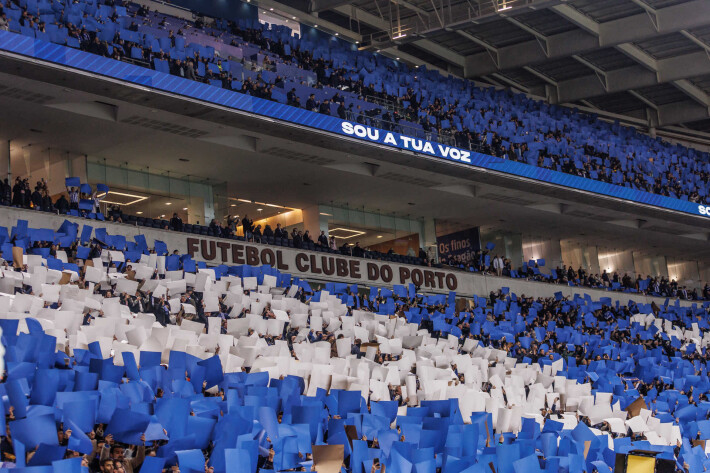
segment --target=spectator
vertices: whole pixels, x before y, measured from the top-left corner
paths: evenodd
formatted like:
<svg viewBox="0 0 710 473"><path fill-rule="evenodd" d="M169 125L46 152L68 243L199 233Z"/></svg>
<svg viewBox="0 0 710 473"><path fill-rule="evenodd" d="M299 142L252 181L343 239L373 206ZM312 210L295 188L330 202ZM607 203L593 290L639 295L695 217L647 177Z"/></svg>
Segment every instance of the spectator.
<svg viewBox="0 0 710 473"><path fill-rule="evenodd" d="M54 206L46 188L41 191L42 196L41 207L42 211L49 212L53 211L54 210Z"/></svg>
<svg viewBox="0 0 710 473"><path fill-rule="evenodd" d="M39 186L36 186L33 193L31 195L32 207L36 210L41 210L42 204L42 195L41 195Z"/></svg>
<svg viewBox="0 0 710 473"><path fill-rule="evenodd" d="M2 193L0 196L3 205L12 205L12 187L9 183L8 177L3 180L3 186Z"/></svg>
<svg viewBox="0 0 710 473"><path fill-rule="evenodd" d="M281 224L277 222L276 228L274 231L274 237L277 238L288 238L288 233L282 229Z"/></svg>
<svg viewBox="0 0 710 473"><path fill-rule="evenodd" d="M310 94L310 95L306 103L306 109L314 112L319 110L319 105L317 101L315 99L315 94Z"/></svg>
<svg viewBox="0 0 710 473"><path fill-rule="evenodd" d="M299 249L303 247L303 238L302 233L294 228L294 230L292 236L293 244L294 248L299 248Z"/></svg>
<svg viewBox="0 0 710 473"><path fill-rule="evenodd" d="M330 109L330 103L328 99L326 99L320 104L318 112L322 114L329 115L331 114Z"/></svg>
<svg viewBox="0 0 710 473"><path fill-rule="evenodd" d="M69 203L64 194L61 194L57 201L55 206L58 212L63 215L67 214L69 210Z"/></svg>
<svg viewBox="0 0 710 473"><path fill-rule="evenodd" d="M176 212L175 212L172 217L170 221L170 226L173 230L178 231L183 231L184 225L183 227L183 222Z"/></svg>
<svg viewBox="0 0 710 473"><path fill-rule="evenodd" d="M504 268L504 264L503 260L500 256L496 255L495 256L493 260L493 267L498 277L502 276L502 273Z"/></svg>
<svg viewBox="0 0 710 473"><path fill-rule="evenodd" d="M13 187L13 194L12 205L16 207L23 207L25 199L24 198L25 187L23 182L18 176Z"/></svg>
<svg viewBox="0 0 710 473"><path fill-rule="evenodd" d="M318 238L318 244L323 247L328 247L328 238L324 231L322 229L321 233Z"/></svg>
<svg viewBox="0 0 710 473"><path fill-rule="evenodd" d="M253 220L249 219L247 215L246 214L242 220L242 224L244 235L247 240L251 241L252 237L253 225Z"/></svg>
<svg viewBox="0 0 710 473"><path fill-rule="evenodd" d="M91 196L92 206L92 212L97 215L101 212L100 205L102 198L98 196L98 192L94 191Z"/></svg>
<svg viewBox="0 0 710 473"><path fill-rule="evenodd" d="M70 209L73 210L78 210L79 206L79 197L80 199L79 189L75 187L71 187L73 188L67 188L67 190L69 197L69 201Z"/></svg>
<svg viewBox="0 0 710 473"><path fill-rule="evenodd" d="M195 71L195 66L192 60L188 58L185 70L185 78L193 81L197 80L196 74Z"/></svg>
<svg viewBox="0 0 710 473"><path fill-rule="evenodd" d="M134 456L130 458L126 458L125 454L125 450L122 446L113 444L113 436L110 434L106 436L106 442L100 453L100 461L104 461L110 459L121 463L126 473L138 473L138 469L145 459L145 435L141 435L140 439L144 445L138 446Z"/></svg>

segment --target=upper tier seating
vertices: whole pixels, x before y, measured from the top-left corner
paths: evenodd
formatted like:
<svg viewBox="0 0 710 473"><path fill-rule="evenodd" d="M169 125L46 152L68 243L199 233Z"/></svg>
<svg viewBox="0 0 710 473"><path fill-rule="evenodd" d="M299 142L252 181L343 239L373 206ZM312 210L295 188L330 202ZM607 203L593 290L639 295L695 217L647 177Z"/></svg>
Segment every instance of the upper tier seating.
<svg viewBox="0 0 710 473"><path fill-rule="evenodd" d="M160 14L135 4L117 1L115 6L102 5L95 0L40 2L33 0L13 0L5 9L10 31L66 45L230 89L380 127L558 171L698 203L709 204L710 154L653 139L630 128L599 120L596 116L542 103L507 91L476 87L473 82L441 75L422 66L416 69L374 53L357 51L353 45L334 38L316 41L294 37L287 27L264 25L247 18L234 23L219 19L207 26Z"/></svg>

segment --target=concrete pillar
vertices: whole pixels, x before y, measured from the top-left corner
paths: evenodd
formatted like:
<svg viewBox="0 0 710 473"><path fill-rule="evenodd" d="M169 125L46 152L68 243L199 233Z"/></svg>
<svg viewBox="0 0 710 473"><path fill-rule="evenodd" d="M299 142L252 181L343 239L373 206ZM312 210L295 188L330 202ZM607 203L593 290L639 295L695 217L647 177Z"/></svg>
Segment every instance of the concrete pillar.
<svg viewBox="0 0 710 473"><path fill-rule="evenodd" d="M328 217L320 214L321 210L319 205L314 205L302 209L303 223L303 230L309 230L312 238L316 240L320 234L321 231L325 231L328 235Z"/></svg>
<svg viewBox="0 0 710 473"><path fill-rule="evenodd" d="M525 262L532 260L545 259L545 266L548 268L554 268L562 265L562 255L560 241L551 239L540 239L528 237L523 237L523 257Z"/></svg>
<svg viewBox="0 0 710 473"><path fill-rule="evenodd" d="M89 179L88 178L88 157L85 155L79 155L79 156L68 158L67 163L67 169L68 173L67 177L79 177L82 183L87 183Z"/></svg>
<svg viewBox="0 0 710 473"><path fill-rule="evenodd" d="M204 199L198 197L189 197L187 205L188 210L187 211L188 217L185 223L207 225L211 222L206 221L204 215L205 206L204 205Z"/></svg>
<svg viewBox="0 0 710 473"><path fill-rule="evenodd" d="M0 143L0 178L4 179L6 177L8 178L8 182L12 182L12 178L10 156L10 150L11 142L12 141L8 140Z"/></svg>
<svg viewBox="0 0 710 473"><path fill-rule="evenodd" d="M436 223L434 219L430 218L431 219L424 219L419 233L420 247L424 249L429 255L433 257L435 261L438 261L438 256L436 234Z"/></svg>
<svg viewBox="0 0 710 473"><path fill-rule="evenodd" d="M576 270L581 267L591 274L601 274L599 263L598 251L596 246L590 246L583 242L578 242L561 242L562 260L562 264L570 266Z"/></svg>

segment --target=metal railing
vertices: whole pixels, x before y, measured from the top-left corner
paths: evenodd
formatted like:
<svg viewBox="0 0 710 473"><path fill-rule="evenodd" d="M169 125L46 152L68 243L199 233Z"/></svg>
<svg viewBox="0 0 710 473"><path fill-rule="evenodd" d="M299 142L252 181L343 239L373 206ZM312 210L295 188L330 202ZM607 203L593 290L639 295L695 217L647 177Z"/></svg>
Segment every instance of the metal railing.
<svg viewBox="0 0 710 473"><path fill-rule="evenodd" d="M396 101L385 98L369 95L364 96L364 100L369 103L373 103L382 107L383 107L392 112L395 112L403 115L405 111L404 107L401 106L398 101Z"/></svg>

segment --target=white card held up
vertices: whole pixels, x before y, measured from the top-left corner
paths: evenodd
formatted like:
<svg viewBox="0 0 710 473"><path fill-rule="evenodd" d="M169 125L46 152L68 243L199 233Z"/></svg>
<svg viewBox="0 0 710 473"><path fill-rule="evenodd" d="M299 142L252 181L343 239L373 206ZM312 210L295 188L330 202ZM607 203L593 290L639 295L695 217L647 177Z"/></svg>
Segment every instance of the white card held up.
<svg viewBox="0 0 710 473"><path fill-rule="evenodd" d="M182 330L186 330L191 331L197 334L203 333L205 329L205 325L200 322L195 322L187 320L183 320L180 327Z"/></svg>
<svg viewBox="0 0 710 473"><path fill-rule="evenodd" d="M245 290L250 290L254 291L257 290L258 285L256 277L245 277L247 278L243 278L243 286Z"/></svg>
<svg viewBox="0 0 710 473"><path fill-rule="evenodd" d="M173 271L166 271L166 275L165 279L171 281L175 281L183 279L183 271L181 270L175 270Z"/></svg>
<svg viewBox="0 0 710 473"><path fill-rule="evenodd" d="M205 304L205 312L219 312L219 302L217 293L211 292L205 292L203 296L203 300Z"/></svg>
<svg viewBox="0 0 710 473"><path fill-rule="evenodd" d="M181 279L182 280L171 281L167 283L167 291L170 296L178 296L186 292L187 288L186 281Z"/></svg>
<svg viewBox="0 0 710 473"><path fill-rule="evenodd" d="M42 284L41 287L41 295L44 301L53 303L59 301L60 286L56 285Z"/></svg>
<svg viewBox="0 0 710 473"><path fill-rule="evenodd" d="M167 288L161 284L158 284L158 285L153 292L153 296L156 298L166 297L167 293Z"/></svg>
<svg viewBox="0 0 710 473"><path fill-rule="evenodd" d="M277 280L275 276L269 275L265 275L264 274L263 285L271 288L272 287L276 287L277 285Z"/></svg>
<svg viewBox="0 0 710 473"><path fill-rule="evenodd" d="M173 298L168 301L170 309L170 313L173 314L177 314L179 311L181 307L181 299L179 298Z"/></svg>
<svg viewBox="0 0 710 473"><path fill-rule="evenodd" d="M166 257L163 255L159 256L157 256L156 264L158 272L158 274L162 275L165 274L166 269L165 265L166 261Z"/></svg>
<svg viewBox="0 0 710 473"><path fill-rule="evenodd" d="M108 251L109 255L110 261L115 262L124 262L125 258L123 252L117 251Z"/></svg>
<svg viewBox="0 0 710 473"><path fill-rule="evenodd" d="M99 283L103 281L105 277L104 271L103 270L103 266L99 267L91 266L87 266L85 274L85 280L89 282Z"/></svg>
<svg viewBox="0 0 710 473"><path fill-rule="evenodd" d="M214 316L207 318L208 324L208 334L213 335L217 335L221 333L221 328L222 318L220 317Z"/></svg>
<svg viewBox="0 0 710 473"><path fill-rule="evenodd" d="M192 304L182 303L182 308L186 314L196 315L196 309Z"/></svg>
<svg viewBox="0 0 710 473"><path fill-rule="evenodd" d="M138 289L138 281L134 281L126 279L119 279L116 284L116 292L120 294L121 293L125 293L131 295L135 295Z"/></svg>
<svg viewBox="0 0 710 473"><path fill-rule="evenodd" d="M194 289L198 292L203 292L211 290L212 280L210 274L206 272L200 272L195 275Z"/></svg>

